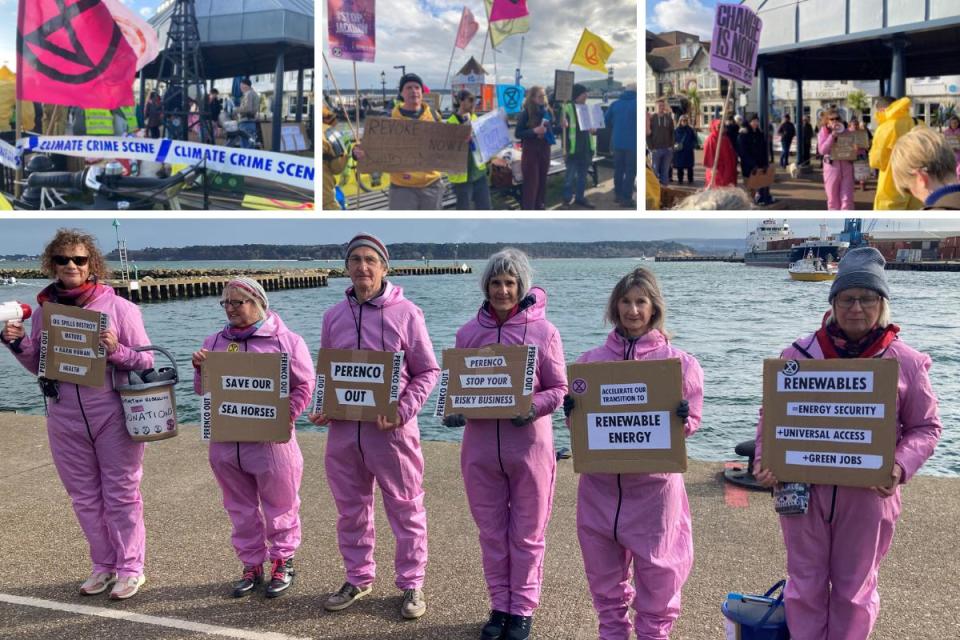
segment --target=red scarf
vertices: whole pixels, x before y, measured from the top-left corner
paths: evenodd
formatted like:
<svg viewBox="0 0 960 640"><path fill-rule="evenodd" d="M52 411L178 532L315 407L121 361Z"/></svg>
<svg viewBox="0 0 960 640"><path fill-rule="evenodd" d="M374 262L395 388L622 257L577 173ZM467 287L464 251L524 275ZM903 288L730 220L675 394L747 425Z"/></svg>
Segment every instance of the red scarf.
<svg viewBox="0 0 960 640"><path fill-rule="evenodd" d="M84 307L91 301L98 296L103 286L98 283L95 277L76 288L70 289L64 288L60 282L56 281L50 284L38 294L37 299L38 303L42 306L44 302L50 302L79 307Z"/></svg>
<svg viewBox="0 0 960 640"><path fill-rule="evenodd" d="M896 339L901 327L890 323L887 327L875 327L860 339L855 341L848 338L837 323L825 323L829 313L824 320L824 324L816 333L816 339L826 359L843 358L868 358L873 357L882 352Z"/></svg>

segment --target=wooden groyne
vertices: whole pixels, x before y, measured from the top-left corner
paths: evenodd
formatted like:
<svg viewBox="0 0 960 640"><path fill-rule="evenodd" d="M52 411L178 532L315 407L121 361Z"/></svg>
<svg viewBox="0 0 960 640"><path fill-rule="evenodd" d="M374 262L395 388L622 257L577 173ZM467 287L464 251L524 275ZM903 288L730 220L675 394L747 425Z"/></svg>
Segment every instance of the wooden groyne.
<svg viewBox="0 0 960 640"><path fill-rule="evenodd" d="M190 277L179 277L158 279L148 276L133 281L113 280L107 282L120 296L137 303L220 295L224 287L236 274L226 275ZM317 270L291 271L248 275L269 291L289 289L323 287L327 286L328 272Z"/></svg>

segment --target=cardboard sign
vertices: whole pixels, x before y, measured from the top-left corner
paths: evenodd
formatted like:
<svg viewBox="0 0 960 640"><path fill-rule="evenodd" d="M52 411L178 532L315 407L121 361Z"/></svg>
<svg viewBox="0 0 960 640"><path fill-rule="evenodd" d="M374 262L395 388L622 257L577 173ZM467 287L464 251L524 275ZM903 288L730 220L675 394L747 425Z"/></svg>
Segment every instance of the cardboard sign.
<svg viewBox="0 0 960 640"><path fill-rule="evenodd" d="M321 413L331 419L374 422L380 414L392 422L397 420L400 378L403 367L404 352L390 352L367 350L320 349L317 366L317 380L313 413Z"/></svg>
<svg viewBox="0 0 960 640"><path fill-rule="evenodd" d="M441 109L442 95L438 93L432 93L424 94L422 97L423 102L429 104L437 115L441 114Z"/></svg>
<svg viewBox="0 0 960 640"><path fill-rule="evenodd" d="M755 190L771 186L775 182L776 176L776 167L772 164L765 169L755 169L751 175L746 180L746 185L748 189Z"/></svg>
<svg viewBox="0 0 960 640"><path fill-rule="evenodd" d="M201 398L201 436L204 441L221 442L287 442L291 433L289 398L290 385L288 353L209 352L201 368L203 394Z"/></svg>
<svg viewBox="0 0 960 640"><path fill-rule="evenodd" d="M89 387L102 387L105 381L107 355L105 348L100 345L99 331L107 329L109 320L106 314L76 307L47 302L43 306L43 325L40 337L40 355L38 376Z"/></svg>
<svg viewBox="0 0 960 640"><path fill-rule="evenodd" d="M763 426L762 464L782 482L801 482L865 487L890 484L896 444L898 361L887 358L866 359L796 360L768 359L764 361Z"/></svg>
<svg viewBox="0 0 960 640"><path fill-rule="evenodd" d="M512 141L509 130L505 113L500 109L488 113L471 122L476 147L480 154L484 164L493 157L501 150L511 145Z"/></svg>
<svg viewBox="0 0 960 640"><path fill-rule="evenodd" d="M854 161L854 177L855 181L866 181L871 179L872 175L870 165L865 161Z"/></svg>
<svg viewBox="0 0 960 640"><path fill-rule="evenodd" d="M376 46L375 9L375 0L327 0L328 30L330 53L334 58L366 62L374 62Z"/></svg>
<svg viewBox="0 0 960 640"><path fill-rule="evenodd" d="M755 72L763 21L748 7L737 4L720 4L716 6L712 43L710 50L710 69L727 78L751 87Z"/></svg>
<svg viewBox="0 0 960 640"><path fill-rule="evenodd" d="M468 418L483 419L507 419L520 415L527 415L532 404L537 364L537 347L528 345L508 346L493 344L481 348L459 349L445 349L442 356L443 362L435 417L461 414Z"/></svg>
<svg viewBox="0 0 960 640"><path fill-rule="evenodd" d="M559 102L572 101L573 97L572 95L575 75L574 71L555 70L555 79L554 86L555 100Z"/></svg>
<svg viewBox="0 0 960 640"><path fill-rule="evenodd" d="M575 104L576 111L579 128L582 131L588 131L592 129L601 129L605 128L605 124L604 115L600 104Z"/></svg>
<svg viewBox="0 0 960 640"><path fill-rule="evenodd" d="M361 145L366 157L358 163L361 173L384 172L444 171L454 173L463 172L467 165L467 155L469 151L469 138L472 130L469 124L462 125L398 118L367 117Z"/></svg>
<svg viewBox="0 0 960 640"><path fill-rule="evenodd" d="M833 145L830 155L833 160L846 161L853 161L857 159L857 153L854 146L858 143L854 132L845 132L838 135Z"/></svg>
<svg viewBox="0 0 960 640"><path fill-rule="evenodd" d="M960 135L950 134L944 133L945 138L947 143L954 152L960 151Z"/></svg>
<svg viewBox="0 0 960 640"><path fill-rule="evenodd" d="M641 473L686 472L687 462L683 421L674 413L682 398L682 372L679 358L665 360L580 363L568 365L569 390L576 403L569 418L575 473Z"/></svg>

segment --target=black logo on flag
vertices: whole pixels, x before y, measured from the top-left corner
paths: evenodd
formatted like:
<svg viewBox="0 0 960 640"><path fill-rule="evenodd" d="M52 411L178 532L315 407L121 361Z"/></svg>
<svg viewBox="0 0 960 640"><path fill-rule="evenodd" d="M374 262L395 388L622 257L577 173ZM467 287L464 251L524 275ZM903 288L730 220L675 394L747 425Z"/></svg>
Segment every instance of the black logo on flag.
<svg viewBox="0 0 960 640"><path fill-rule="evenodd" d="M503 90L504 106L508 111L519 110L522 97L522 91L517 87L511 86Z"/></svg>
<svg viewBox="0 0 960 640"><path fill-rule="evenodd" d="M18 48L27 62L42 74L55 81L71 84L84 84L101 75L114 59L123 36L119 26L114 23L109 45L99 61L92 60L77 35L74 25L74 21L88 11L102 5L100 0L80 0L69 7L65 7L65 0L55 0L59 10L59 16L51 19L29 34L18 33ZM59 70L40 60L33 47L50 53L52 62L58 57L72 66L78 66L87 70L73 74ZM65 32L72 46L72 51L52 42L50 38L61 30Z"/></svg>

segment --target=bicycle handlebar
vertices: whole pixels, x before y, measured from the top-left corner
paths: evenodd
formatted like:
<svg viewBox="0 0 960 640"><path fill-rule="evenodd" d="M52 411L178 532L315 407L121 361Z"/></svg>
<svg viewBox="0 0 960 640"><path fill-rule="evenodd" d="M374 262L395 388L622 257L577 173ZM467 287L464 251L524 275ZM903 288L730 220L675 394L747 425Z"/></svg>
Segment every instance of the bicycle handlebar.
<svg viewBox="0 0 960 640"><path fill-rule="evenodd" d="M27 183L28 187L37 188L45 188L67 190L83 190L84 186L84 172L46 172L29 174Z"/></svg>

